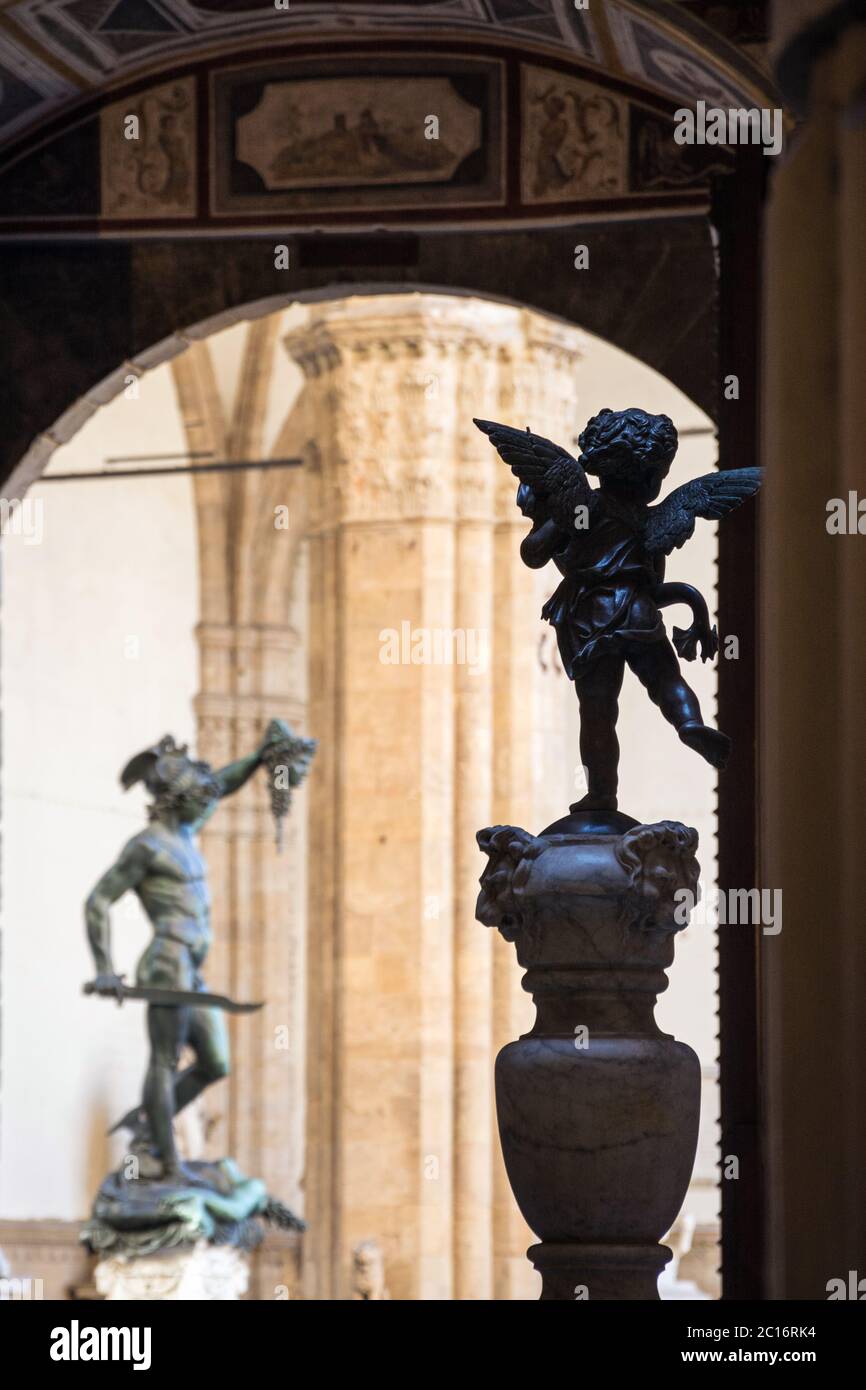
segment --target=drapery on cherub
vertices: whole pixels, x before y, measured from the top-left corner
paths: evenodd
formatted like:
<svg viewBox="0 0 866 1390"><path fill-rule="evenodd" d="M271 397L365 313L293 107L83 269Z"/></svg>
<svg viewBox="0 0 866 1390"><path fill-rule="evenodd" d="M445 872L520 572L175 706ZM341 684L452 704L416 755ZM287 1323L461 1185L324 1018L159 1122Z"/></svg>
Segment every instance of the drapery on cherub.
<svg viewBox="0 0 866 1390"><path fill-rule="evenodd" d="M619 693L627 663L685 744L719 769L725 765L731 747L729 737L704 723L697 697L681 675L678 658L712 660L719 647L703 596L689 584L664 583L665 557L692 537L696 517L719 520L760 488L760 468L721 471L690 480L653 507L677 449L677 432L670 418L633 408L621 411L605 409L591 419L579 437L580 459L543 437L494 422L474 420L518 478L517 505L533 525L521 544L521 559L534 570L553 560L564 577L541 613L555 628L564 669L576 688L581 713L580 752L589 790L574 809L614 811L617 806L619 746L616 734ZM676 602L691 607L693 622L688 630L674 629L672 646L659 611ZM598 475L600 486L592 489L586 474Z"/></svg>

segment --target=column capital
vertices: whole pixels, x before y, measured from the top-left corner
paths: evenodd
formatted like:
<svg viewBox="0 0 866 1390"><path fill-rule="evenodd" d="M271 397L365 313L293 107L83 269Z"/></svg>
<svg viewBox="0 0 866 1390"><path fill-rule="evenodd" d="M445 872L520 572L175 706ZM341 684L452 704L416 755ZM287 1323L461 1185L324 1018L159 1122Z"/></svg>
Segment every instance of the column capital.
<svg viewBox="0 0 866 1390"><path fill-rule="evenodd" d="M570 378L583 353L583 336L571 326L518 307L485 300L423 291L356 297L315 305L306 324L286 335L283 346L305 373L309 395L309 429L315 431L316 453L309 462L311 528L315 533L343 522L436 519L493 520L503 480L511 502L511 478L472 423L472 416L498 414L506 401L532 402L538 430L550 431L564 415L573 392Z"/></svg>

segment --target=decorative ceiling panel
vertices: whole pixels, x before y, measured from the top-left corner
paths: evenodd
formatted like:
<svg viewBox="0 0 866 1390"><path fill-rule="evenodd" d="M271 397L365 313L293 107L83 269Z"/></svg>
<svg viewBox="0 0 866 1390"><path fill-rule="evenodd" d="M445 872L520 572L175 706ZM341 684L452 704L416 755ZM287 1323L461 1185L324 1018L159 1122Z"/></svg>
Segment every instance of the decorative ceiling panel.
<svg viewBox="0 0 866 1390"><path fill-rule="evenodd" d="M607 70L655 90L687 97L754 94L762 88L762 74L742 51L669 0L596 0L586 9L577 9L573 0L382 0L378 4L365 0L7 0L0 19L0 142L4 142L106 86L195 61L209 54L295 40L394 35L505 42L531 52L549 52Z"/></svg>

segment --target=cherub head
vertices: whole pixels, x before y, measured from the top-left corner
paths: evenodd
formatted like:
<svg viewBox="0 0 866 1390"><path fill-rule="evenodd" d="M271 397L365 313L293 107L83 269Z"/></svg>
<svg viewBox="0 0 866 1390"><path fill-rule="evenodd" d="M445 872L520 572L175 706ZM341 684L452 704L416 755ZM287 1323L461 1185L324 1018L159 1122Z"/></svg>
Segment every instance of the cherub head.
<svg viewBox="0 0 866 1390"><path fill-rule="evenodd" d="M589 420L578 440L582 452L578 460L585 472L599 476L603 490L618 493L630 499L648 503L656 499L676 453L678 439L676 429L668 416L650 414L638 408L615 411L605 408Z"/></svg>

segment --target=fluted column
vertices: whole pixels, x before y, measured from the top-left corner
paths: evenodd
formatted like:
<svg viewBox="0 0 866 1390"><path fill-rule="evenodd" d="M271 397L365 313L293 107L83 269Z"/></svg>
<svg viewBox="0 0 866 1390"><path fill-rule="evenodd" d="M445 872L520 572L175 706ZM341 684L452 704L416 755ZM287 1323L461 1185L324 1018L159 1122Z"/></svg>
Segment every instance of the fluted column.
<svg viewBox="0 0 866 1390"><path fill-rule="evenodd" d="M499 465L485 437L473 425L473 415L484 414L498 398L502 348L519 330L519 312L478 304L473 315L477 334L462 344L460 384L456 404L458 428L455 627L464 637L470 659L455 668L454 1096L454 1298L461 1300L494 1298L493 1192L495 1159L492 1078L493 1051L493 965L490 939L473 929L479 867L474 832L492 810L493 786L494 591L495 485Z"/></svg>
<svg viewBox="0 0 866 1390"><path fill-rule="evenodd" d="M437 297L401 297L344 301L314 311L309 327L288 338L286 346L306 372L310 433L316 444L309 468L311 728L326 756L311 787L313 847L309 1016L308 1208L310 1225L305 1254L309 1297L348 1297L352 1250L371 1237L383 1248L389 1289L397 1298L440 1299L452 1297L452 1117L454 668L422 649L453 630L455 557L454 412L462 328L453 325Z"/></svg>
<svg viewBox="0 0 866 1390"><path fill-rule="evenodd" d="M307 377L302 403L309 499L311 732L321 740L316 776L311 782L308 1084L305 1265L307 1297L347 1297L353 1248L367 1238L381 1244L391 1296L421 1299L531 1297L535 1288L523 1255L530 1238L501 1170L492 1091L493 1055L530 1011L515 966L473 922L480 862L474 839L479 825L520 813L515 788L531 799L532 641L520 640L532 618L531 577L517 559L514 481L471 422L474 414L513 419L514 381L534 423L571 436L568 330L505 306L424 294L353 299L315 308L285 346Z"/></svg>

